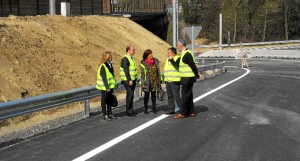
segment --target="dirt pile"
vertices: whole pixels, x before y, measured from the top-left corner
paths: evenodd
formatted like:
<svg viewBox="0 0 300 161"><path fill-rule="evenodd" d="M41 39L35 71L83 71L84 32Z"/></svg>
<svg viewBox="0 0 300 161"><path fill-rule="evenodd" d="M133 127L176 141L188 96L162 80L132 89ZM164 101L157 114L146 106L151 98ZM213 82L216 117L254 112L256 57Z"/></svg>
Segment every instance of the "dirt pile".
<svg viewBox="0 0 300 161"><path fill-rule="evenodd" d="M7 18L0 18L0 103L11 100L20 99L22 92L28 93L26 97L28 97L93 85L95 85L96 79L96 74L102 53L107 50L114 52L113 57L114 66L116 71L117 78L119 78L119 63L121 58L125 53L125 49L128 44L134 44L136 47L136 64L140 62L144 50L149 48L154 51L154 56L160 60L162 66L166 58L166 49L171 46L153 34L134 22L126 18L99 16L70 17L54 16L18 17L12 16Z"/></svg>

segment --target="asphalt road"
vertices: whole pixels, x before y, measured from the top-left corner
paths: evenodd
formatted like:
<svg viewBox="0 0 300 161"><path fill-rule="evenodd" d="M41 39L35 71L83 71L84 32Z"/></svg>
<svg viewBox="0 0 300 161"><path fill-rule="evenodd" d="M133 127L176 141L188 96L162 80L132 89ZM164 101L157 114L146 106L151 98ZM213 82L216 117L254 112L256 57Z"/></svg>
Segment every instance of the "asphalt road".
<svg viewBox="0 0 300 161"><path fill-rule="evenodd" d="M234 67L239 65L240 61L234 60L227 60L227 73L197 82L194 87L195 107L197 114L196 118L188 118L177 120L163 114L167 111L167 101L159 102L158 114L149 113L149 115L145 115L141 112L135 117L128 117L120 114L112 121L104 121L99 114L88 119L51 131L4 148L0 149L0 161L7 161L66 161L75 159L95 149L99 151L88 156L90 161L215 161L300 161L300 60L284 60L250 59L250 72L245 76L246 70ZM136 131L129 136L128 132L156 118L157 122ZM231 81L231 83L209 95L203 95ZM136 109L142 107L142 100L133 104ZM237 78L243 75L244 77L233 82ZM127 133L126 137L119 138ZM112 140L118 137L119 141ZM124 107L118 110L124 111ZM112 144L111 140L116 141Z"/></svg>

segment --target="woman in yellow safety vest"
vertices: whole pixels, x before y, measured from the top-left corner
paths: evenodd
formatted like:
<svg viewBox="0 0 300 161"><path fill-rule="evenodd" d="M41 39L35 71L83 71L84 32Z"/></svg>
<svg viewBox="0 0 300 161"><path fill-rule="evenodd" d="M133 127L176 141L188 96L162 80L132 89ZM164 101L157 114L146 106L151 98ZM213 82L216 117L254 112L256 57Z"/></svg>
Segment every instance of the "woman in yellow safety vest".
<svg viewBox="0 0 300 161"><path fill-rule="evenodd" d="M152 111L153 113L157 113L156 108L156 95L157 89L158 89L161 82L160 81L160 72L159 63L158 59L154 58L153 57L152 51L150 49L146 49L143 55L143 59L140 64L141 75L141 79L140 79L143 92L145 93L144 100L144 113L147 114L148 114L148 103L150 94L151 92L152 107Z"/></svg>
<svg viewBox="0 0 300 161"><path fill-rule="evenodd" d="M105 120L110 120L113 118L112 115L112 111L111 106L112 108L112 101L111 103L113 92L114 87L115 89L117 82L114 73L114 69L111 62L112 60L112 56L111 52L107 51L102 54L102 56L101 63L97 73L97 81L96 88L99 90L101 90L101 104L103 116Z"/></svg>

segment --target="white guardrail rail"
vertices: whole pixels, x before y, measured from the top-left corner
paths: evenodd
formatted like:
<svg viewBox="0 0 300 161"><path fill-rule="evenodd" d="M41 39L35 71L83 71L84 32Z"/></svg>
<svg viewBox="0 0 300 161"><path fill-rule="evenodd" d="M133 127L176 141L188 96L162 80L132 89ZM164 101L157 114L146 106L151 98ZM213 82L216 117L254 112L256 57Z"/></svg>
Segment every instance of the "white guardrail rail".
<svg viewBox="0 0 300 161"><path fill-rule="evenodd" d="M219 44L213 45L202 45L194 44L194 48L220 48L231 47L235 47L252 46L268 45L272 45L287 44L291 44L300 43L300 40L289 40L285 41L276 41L260 42L245 43L239 42L241 43L227 44L223 44L220 46ZM189 45L188 43L187 47L190 48L192 48L190 43Z"/></svg>
<svg viewBox="0 0 300 161"><path fill-rule="evenodd" d="M101 92L94 87L96 86L90 86L86 87L80 88L55 93L38 96L23 99L0 103L0 121L18 116L35 112L52 108L59 107L64 105L81 101L84 101L84 114L85 118L90 117L90 99L101 96ZM196 58L197 62L198 71L202 73L208 70L213 70L213 75L215 75L215 69L219 69L220 73L226 72L224 66L226 62L220 62L204 65L204 63L200 58ZM115 92L120 92L125 91L125 87L121 86L119 81L118 86L115 90ZM140 88L136 87L135 95L133 100L137 100L140 98L139 93Z"/></svg>

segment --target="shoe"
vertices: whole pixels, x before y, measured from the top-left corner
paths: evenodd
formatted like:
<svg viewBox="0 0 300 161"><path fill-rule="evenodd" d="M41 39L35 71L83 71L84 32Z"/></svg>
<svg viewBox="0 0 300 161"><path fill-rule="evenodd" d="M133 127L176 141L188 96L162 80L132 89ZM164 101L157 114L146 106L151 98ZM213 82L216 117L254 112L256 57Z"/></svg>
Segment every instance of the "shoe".
<svg viewBox="0 0 300 161"><path fill-rule="evenodd" d="M196 115L196 113L191 113L190 112L189 117L195 117Z"/></svg>
<svg viewBox="0 0 300 161"><path fill-rule="evenodd" d="M136 116L136 114L134 113L126 113L127 116L132 117Z"/></svg>
<svg viewBox="0 0 300 161"><path fill-rule="evenodd" d="M175 112L167 112L164 114L168 115L175 114Z"/></svg>
<svg viewBox="0 0 300 161"><path fill-rule="evenodd" d="M178 114L174 116L174 119L181 119L187 117L183 114Z"/></svg>
<svg viewBox="0 0 300 161"><path fill-rule="evenodd" d="M152 112L155 114L157 114L156 108L152 108Z"/></svg>
<svg viewBox="0 0 300 161"><path fill-rule="evenodd" d="M148 114L148 110L146 109L144 109L144 114L147 115Z"/></svg>
<svg viewBox="0 0 300 161"><path fill-rule="evenodd" d="M109 115L108 117L109 119L113 119L113 116Z"/></svg>
<svg viewBox="0 0 300 161"><path fill-rule="evenodd" d="M111 120L108 115L105 115L104 118L104 120L109 121Z"/></svg>

